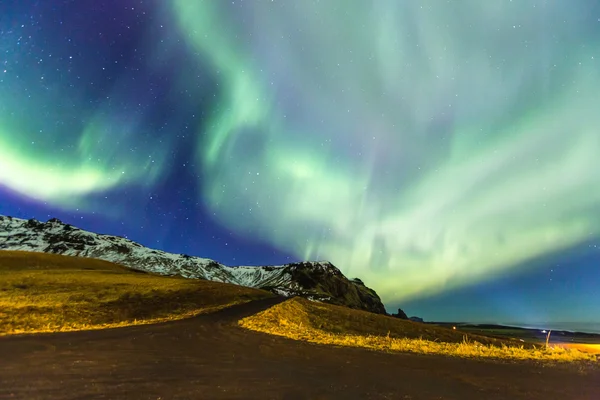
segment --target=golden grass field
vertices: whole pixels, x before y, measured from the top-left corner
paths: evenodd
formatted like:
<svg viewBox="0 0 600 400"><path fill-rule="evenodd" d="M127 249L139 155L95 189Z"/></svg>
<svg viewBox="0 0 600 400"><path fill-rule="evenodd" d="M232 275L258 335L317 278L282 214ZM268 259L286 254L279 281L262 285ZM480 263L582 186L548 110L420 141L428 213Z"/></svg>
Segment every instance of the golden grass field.
<svg viewBox="0 0 600 400"><path fill-rule="evenodd" d="M567 362L572 361L596 361L596 356L575 349L549 348L516 340L505 340L464 333L456 330L424 324L332 305L312 302L301 298L292 298L255 315L243 319L238 323L244 328L298 340L308 341L313 343L366 348L376 350L437 354L462 357L476 357L521 360L537 360Z"/></svg>
<svg viewBox="0 0 600 400"><path fill-rule="evenodd" d="M64 331L105 328L158 322L183 318L220 309L241 303L273 296L270 292L238 286L208 281L162 276L136 271L105 261L40 253L0 251L0 335L24 333Z"/></svg>
<svg viewBox="0 0 600 400"><path fill-rule="evenodd" d="M560 343L556 344L553 344L554 347L560 347L579 350L583 352L600 355L600 344L593 344L573 343Z"/></svg>
<svg viewBox="0 0 600 400"><path fill-rule="evenodd" d="M101 260L26 252L0 251L0 335L94 329L153 323L184 318L217 310L237 304L274 296L270 292L223 283L163 276L137 271ZM293 298L238 322L241 326L248 329L315 343L366 348L376 350L439 354L463 357L481 357L524 360L577 361L597 361L596 355L573 348L553 347L549 348L531 343L493 338L332 305L312 302L302 298Z"/></svg>

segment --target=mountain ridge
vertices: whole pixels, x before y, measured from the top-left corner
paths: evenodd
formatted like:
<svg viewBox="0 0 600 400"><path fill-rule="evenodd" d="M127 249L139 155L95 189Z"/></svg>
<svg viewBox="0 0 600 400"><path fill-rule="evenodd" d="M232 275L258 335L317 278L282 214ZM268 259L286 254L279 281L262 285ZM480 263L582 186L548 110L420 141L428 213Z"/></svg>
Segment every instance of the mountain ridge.
<svg viewBox="0 0 600 400"><path fill-rule="evenodd" d="M385 308L376 292L368 287L359 279L350 280L336 267L328 261L311 261L272 266L227 266L211 259L167 252L149 248L128 239L118 236L95 233L83 230L54 218L44 222L33 219L28 220L0 215L0 250L16 250L49 253L106 260L134 269L170 276L176 275L192 279L202 279L268 290L279 295L288 297L301 296L310 300L345 306L381 314L386 314Z"/></svg>

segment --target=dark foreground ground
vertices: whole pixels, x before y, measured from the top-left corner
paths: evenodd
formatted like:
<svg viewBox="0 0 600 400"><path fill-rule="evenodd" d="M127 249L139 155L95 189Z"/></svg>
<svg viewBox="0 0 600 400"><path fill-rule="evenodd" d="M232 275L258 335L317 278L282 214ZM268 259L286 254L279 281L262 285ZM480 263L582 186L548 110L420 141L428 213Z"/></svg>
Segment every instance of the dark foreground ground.
<svg viewBox="0 0 600 400"><path fill-rule="evenodd" d="M234 307L217 313L165 324L140 326L108 330L0 338L0 399L311 399L503 399L559 399L600 400L600 372L599 368L561 367L544 367L530 363L506 363L406 354L389 354L350 348L336 348L303 343L244 330L234 325L238 319L260 311L281 300L269 299Z"/></svg>

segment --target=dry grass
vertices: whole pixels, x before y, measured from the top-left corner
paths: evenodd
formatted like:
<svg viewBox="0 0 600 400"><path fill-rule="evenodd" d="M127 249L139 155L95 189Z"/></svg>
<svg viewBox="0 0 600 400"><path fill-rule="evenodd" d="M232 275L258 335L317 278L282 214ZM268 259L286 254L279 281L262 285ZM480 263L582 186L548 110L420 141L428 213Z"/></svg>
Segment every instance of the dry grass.
<svg viewBox="0 0 600 400"><path fill-rule="evenodd" d="M479 357L520 360L577 361L596 361L595 356L571 349L553 348L548 349L532 344L468 334L458 331L445 328L432 326L327 304L313 303L301 298L293 298L270 308L262 312L239 321L240 325L248 329L315 343L366 348L377 350L408 352L427 354L439 354L462 357Z"/></svg>
<svg viewBox="0 0 600 400"><path fill-rule="evenodd" d="M273 296L269 292L222 283L163 276L139 272L105 261L39 253L0 251L0 335L23 333L46 332L94 329L158 322L183 318L220 309L236 304Z"/></svg>

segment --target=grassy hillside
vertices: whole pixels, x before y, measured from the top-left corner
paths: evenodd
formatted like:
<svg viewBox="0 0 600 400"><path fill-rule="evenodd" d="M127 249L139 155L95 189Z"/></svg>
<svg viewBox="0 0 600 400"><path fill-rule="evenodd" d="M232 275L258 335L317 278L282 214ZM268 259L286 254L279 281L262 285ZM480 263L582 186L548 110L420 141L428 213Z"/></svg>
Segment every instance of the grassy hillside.
<svg viewBox="0 0 600 400"><path fill-rule="evenodd" d="M433 354L441 354L464 357L485 357L509 359L524 359L566 361L588 360L595 361L595 356L571 349L553 348L548 349L529 343L524 343L517 340L505 340L470 334L450 329L429 325L332 305L310 302L301 298L293 298L242 320L238 324L248 329L315 343L369 348L374 350L399 351Z"/></svg>
<svg viewBox="0 0 600 400"><path fill-rule="evenodd" d="M182 318L273 295L265 291L215 282L162 276L136 271L105 261L40 253L0 251L0 335L20 333L93 329L163 321Z"/></svg>

